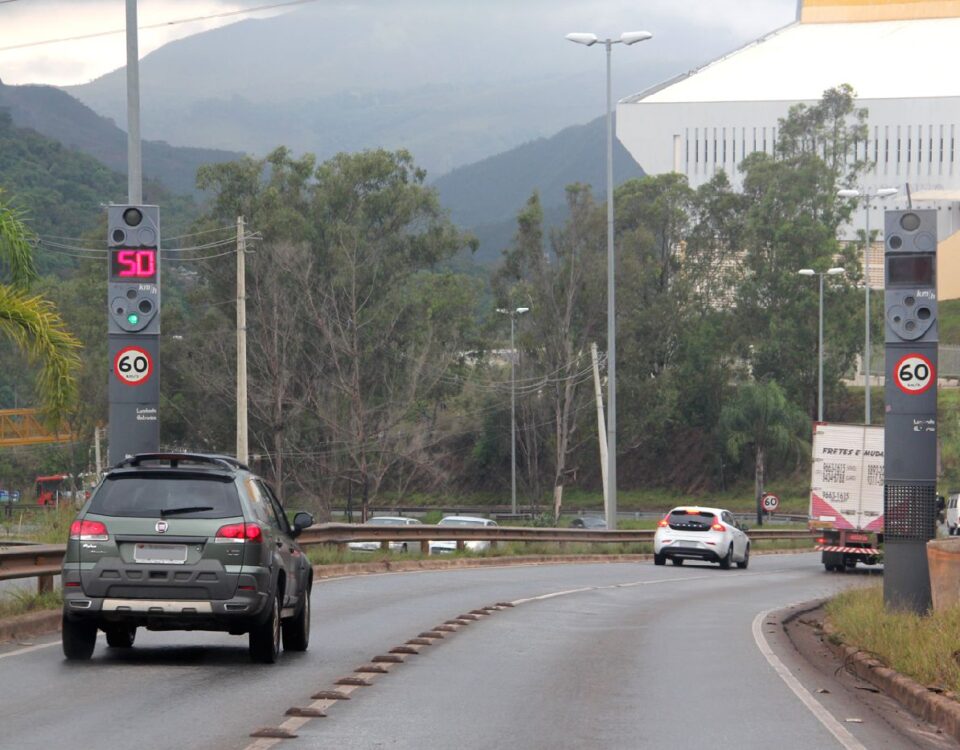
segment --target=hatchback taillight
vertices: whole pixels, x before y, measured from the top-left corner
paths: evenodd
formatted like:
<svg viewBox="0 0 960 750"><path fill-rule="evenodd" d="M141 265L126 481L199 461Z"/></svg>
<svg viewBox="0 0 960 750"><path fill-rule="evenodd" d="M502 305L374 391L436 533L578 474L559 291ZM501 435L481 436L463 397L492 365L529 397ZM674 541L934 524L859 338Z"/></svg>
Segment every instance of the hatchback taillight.
<svg viewBox="0 0 960 750"><path fill-rule="evenodd" d="M726 531L726 527L719 521L715 520L715 522L710 526L711 530L715 531L722 532Z"/></svg>
<svg viewBox="0 0 960 750"><path fill-rule="evenodd" d="M658 527L663 528L668 527L669 523L668 522L668 516L666 516L658 522Z"/></svg>
<svg viewBox="0 0 960 750"><path fill-rule="evenodd" d="M261 528L257 524L251 523L239 523L221 526L216 533L216 540L243 542L252 542L257 543L262 542L263 536Z"/></svg>
<svg viewBox="0 0 960 750"><path fill-rule="evenodd" d="M107 529L104 523L98 521L80 520L76 520L71 524L69 537L71 540L88 541L107 541L109 537Z"/></svg>

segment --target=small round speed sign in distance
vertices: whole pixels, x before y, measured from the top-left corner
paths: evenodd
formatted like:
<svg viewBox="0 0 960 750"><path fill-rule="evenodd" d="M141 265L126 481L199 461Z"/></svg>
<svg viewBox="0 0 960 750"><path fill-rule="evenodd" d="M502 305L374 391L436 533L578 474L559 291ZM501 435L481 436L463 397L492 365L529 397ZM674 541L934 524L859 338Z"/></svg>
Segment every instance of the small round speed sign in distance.
<svg viewBox="0 0 960 750"><path fill-rule="evenodd" d="M771 513L777 510L779 506L779 497L773 494L764 494L761 499L761 503L764 510Z"/></svg>

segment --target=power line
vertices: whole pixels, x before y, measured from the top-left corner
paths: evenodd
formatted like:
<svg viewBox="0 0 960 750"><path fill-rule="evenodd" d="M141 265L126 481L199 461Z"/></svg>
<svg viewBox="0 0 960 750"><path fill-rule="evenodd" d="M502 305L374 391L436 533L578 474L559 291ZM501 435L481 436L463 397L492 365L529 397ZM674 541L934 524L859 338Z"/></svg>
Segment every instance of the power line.
<svg viewBox="0 0 960 750"><path fill-rule="evenodd" d="M238 10L180 19L138 26L138 30L149 30L182 24L246 14L267 10L316 2L319 0L288 0L288 1ZM64 42L84 40L106 36L126 33L127 29L123 28L66 37L57 38L0 47L0 52L15 50ZM0 0L0 3L13 2L17 0Z"/></svg>

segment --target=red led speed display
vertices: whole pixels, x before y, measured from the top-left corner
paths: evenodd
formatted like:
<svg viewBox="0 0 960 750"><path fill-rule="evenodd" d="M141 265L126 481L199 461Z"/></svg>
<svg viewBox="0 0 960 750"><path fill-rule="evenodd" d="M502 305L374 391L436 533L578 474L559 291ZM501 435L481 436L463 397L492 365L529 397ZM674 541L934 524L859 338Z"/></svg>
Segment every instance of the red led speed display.
<svg viewBox="0 0 960 750"><path fill-rule="evenodd" d="M134 281L155 283L157 279L157 249L113 249L111 253L111 260L110 275L112 281Z"/></svg>

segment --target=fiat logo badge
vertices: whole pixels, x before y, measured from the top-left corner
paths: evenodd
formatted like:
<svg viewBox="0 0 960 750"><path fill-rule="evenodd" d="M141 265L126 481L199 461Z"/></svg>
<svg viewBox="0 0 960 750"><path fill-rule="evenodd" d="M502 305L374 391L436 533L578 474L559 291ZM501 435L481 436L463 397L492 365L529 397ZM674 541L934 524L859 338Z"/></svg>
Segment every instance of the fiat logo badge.
<svg viewBox="0 0 960 750"><path fill-rule="evenodd" d="M161 520L156 522L155 529L157 533L164 533L168 530L169 526L168 522L164 521L165 520Z"/></svg>

